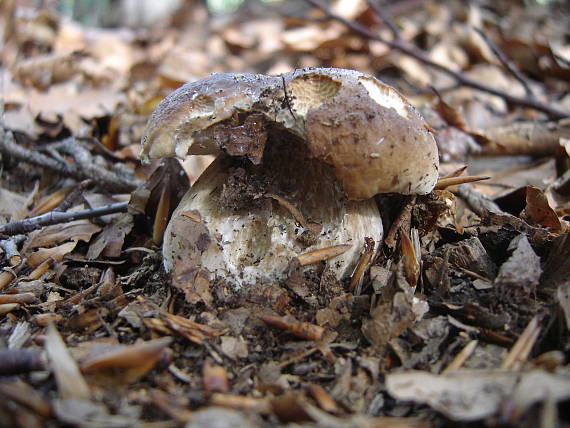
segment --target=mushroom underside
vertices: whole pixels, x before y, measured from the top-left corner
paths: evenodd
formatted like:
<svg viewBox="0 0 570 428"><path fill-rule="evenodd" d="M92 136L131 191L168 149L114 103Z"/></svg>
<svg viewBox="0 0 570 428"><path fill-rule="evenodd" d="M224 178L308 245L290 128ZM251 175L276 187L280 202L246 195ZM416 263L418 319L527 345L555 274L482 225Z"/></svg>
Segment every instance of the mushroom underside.
<svg viewBox="0 0 570 428"><path fill-rule="evenodd" d="M185 196L174 213L165 234L163 248L165 269L176 277L191 275L200 270L213 279L222 279L237 287L285 280L299 254L342 244L352 245L346 252L327 261L303 267L306 274L323 269L338 280L350 275L365 244L365 238L370 238L378 244L382 240L383 228L379 212L374 200L352 201L348 200L336 178L332 167L319 160L311 158L303 140L285 129L269 129L262 158L220 156L201 176Z"/></svg>

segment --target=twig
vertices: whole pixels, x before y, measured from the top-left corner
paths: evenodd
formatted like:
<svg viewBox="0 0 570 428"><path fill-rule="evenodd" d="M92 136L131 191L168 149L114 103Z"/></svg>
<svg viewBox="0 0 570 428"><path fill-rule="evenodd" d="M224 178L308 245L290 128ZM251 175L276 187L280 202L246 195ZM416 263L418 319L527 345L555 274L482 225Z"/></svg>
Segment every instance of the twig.
<svg viewBox="0 0 570 428"><path fill-rule="evenodd" d="M24 161L31 164L49 169L58 172L63 175L79 178L77 172L67 164L63 165L58 161L39 152L27 149L17 144L14 140L12 132L6 131L0 126L0 153L18 160Z"/></svg>
<svg viewBox="0 0 570 428"><path fill-rule="evenodd" d="M376 13L381 20L388 28L392 34L392 35L395 40L400 40L401 38L399 30L389 13L382 8L372 0L367 0L367 3L372 10Z"/></svg>
<svg viewBox="0 0 570 428"><path fill-rule="evenodd" d="M490 87L468 77L445 66L431 60L427 54L408 42L398 39L391 41L387 40L365 26L355 21L349 20L335 14L325 5L319 0L305 0L305 1L321 10L326 16L343 24L353 31L366 38L384 43L391 48L399 51L433 68L442 72L455 79L458 84L498 96L512 104L530 108L546 113L550 118L561 119L570 116L570 112L565 111L552 107L537 100L515 96L501 90Z"/></svg>
<svg viewBox="0 0 570 428"><path fill-rule="evenodd" d="M8 287L13 280L17 277L17 274L11 269L9 270L5 270L1 272L0 273L0 290L2 290Z"/></svg>
<svg viewBox="0 0 570 428"><path fill-rule="evenodd" d="M481 29L474 27L474 29L482 38L491 50L507 71L509 71L514 78L519 81L523 87L528 98L534 98L534 94L524 76L514 65L506 56L504 53Z"/></svg>
<svg viewBox="0 0 570 428"><path fill-rule="evenodd" d="M110 169L103 168L95 163L91 154L82 144L73 137L71 137L55 143L51 143L48 147L50 149L55 149L64 153L72 156L77 163L79 170L83 172L85 178L91 178L96 181L119 192L129 192L137 188L142 183L138 180L133 178L127 177L122 174L118 174Z"/></svg>
<svg viewBox="0 0 570 428"><path fill-rule="evenodd" d="M57 172L62 175L72 177L78 180L92 179L100 185L118 192L129 192L133 190L141 184L140 180L134 178L126 177L122 174L118 174L111 170L95 164L91 155L88 150L81 146L73 139L68 139L48 146L46 150L53 153L52 157L48 156L38 151L25 148L15 142L12 132L0 126L0 152L6 156ZM53 149L58 149L73 156L76 162L72 163L67 162L60 156Z"/></svg>
<svg viewBox="0 0 570 428"><path fill-rule="evenodd" d="M17 246L25 240L25 235L17 235L8 239L4 239L0 240L0 248L4 251L3 258L7 261L9 266L13 268L21 264L22 258L20 254Z"/></svg>
<svg viewBox="0 0 570 428"><path fill-rule="evenodd" d="M127 211L128 202L122 202L91 209L87 209L75 212L58 212L54 211L38 216L12 222L0 226L0 233L8 235L14 235L29 232L40 228L44 226L69 222L77 220L103 216L105 215L123 212Z"/></svg>
<svg viewBox="0 0 570 428"><path fill-rule="evenodd" d="M369 267L372 261L373 255L374 257L375 242L372 238L365 237L365 242L361 253L350 279L349 287L349 291L353 292L353 294L357 296L361 294L362 285L364 274Z"/></svg>
<svg viewBox="0 0 570 428"><path fill-rule="evenodd" d="M88 179L84 180L73 187L57 207L52 211L63 212L68 210L84 191L92 182L92 180Z"/></svg>
<svg viewBox="0 0 570 428"><path fill-rule="evenodd" d="M0 375L4 376L11 375L15 375L25 373L32 371L45 370L47 365L44 355L40 349L4 349L0 351Z"/></svg>

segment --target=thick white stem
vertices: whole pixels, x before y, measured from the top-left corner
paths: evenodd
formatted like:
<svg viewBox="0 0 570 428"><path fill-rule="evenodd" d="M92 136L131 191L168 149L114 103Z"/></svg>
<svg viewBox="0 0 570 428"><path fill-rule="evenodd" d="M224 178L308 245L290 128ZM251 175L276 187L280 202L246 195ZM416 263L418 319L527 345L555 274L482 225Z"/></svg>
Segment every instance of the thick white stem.
<svg viewBox="0 0 570 428"><path fill-rule="evenodd" d="M265 152L262 165L254 166L248 161L237 161L225 157L217 159L203 174L185 196L174 213L165 235L163 250L166 269L176 275L190 274L198 269L207 270L212 278L221 278L238 287L283 280L287 277L290 264L301 253L340 244L353 245L348 251L326 262L326 268L339 280L351 273L363 248L366 237L373 239L378 247L383 235L382 221L374 200L348 201L335 178L332 168L322 162L309 159L305 149L288 135L288 139L278 139L269 145ZM305 266L308 271L316 266ZM299 222L299 212L303 219Z"/></svg>

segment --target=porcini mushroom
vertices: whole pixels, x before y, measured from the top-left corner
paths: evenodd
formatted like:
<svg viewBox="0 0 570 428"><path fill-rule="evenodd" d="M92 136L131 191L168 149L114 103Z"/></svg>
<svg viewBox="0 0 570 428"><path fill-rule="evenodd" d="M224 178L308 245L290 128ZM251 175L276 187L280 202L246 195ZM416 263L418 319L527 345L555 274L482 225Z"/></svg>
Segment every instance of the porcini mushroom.
<svg viewBox="0 0 570 428"><path fill-rule="evenodd" d="M163 246L164 266L175 275L187 275L202 271L212 279L218 276L237 286L285 279L290 262L300 255L318 249L331 247L349 250L326 261L326 268L337 280L346 277L354 267L366 238L374 239L377 248L383 237L381 217L373 197L377 193L427 194L434 188L438 174L438 154L435 140L421 116L395 89L366 74L345 69L309 68L277 76L230 73L217 73L205 79L182 86L163 100L151 116L142 143L142 154L144 159L168 156L184 157L188 154L215 154L219 155L187 193L174 213L165 234Z"/></svg>

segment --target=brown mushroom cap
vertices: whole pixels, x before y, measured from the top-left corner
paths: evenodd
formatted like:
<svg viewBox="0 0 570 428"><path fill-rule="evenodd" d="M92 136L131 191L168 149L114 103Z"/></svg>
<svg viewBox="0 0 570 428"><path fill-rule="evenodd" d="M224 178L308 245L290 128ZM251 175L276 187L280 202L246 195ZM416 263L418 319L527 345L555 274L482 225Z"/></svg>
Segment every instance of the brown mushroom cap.
<svg viewBox="0 0 570 428"><path fill-rule="evenodd" d="M143 159L170 156L183 157L187 154L218 153L223 147L207 132L213 125L246 114L261 114L269 124L284 128L303 139L309 148L310 155L332 165L349 199L366 199L378 193L426 194L432 190L438 178L438 153L435 140L422 117L396 90L369 75L350 70L326 68L310 68L294 71L278 77L250 74L218 73L197 82L186 84L172 93L159 104L148 123L143 141ZM243 154L253 159L257 156L247 152L247 147Z"/></svg>
<svg viewBox="0 0 570 428"><path fill-rule="evenodd" d="M174 156L182 158L189 154L216 154L221 150L211 142L196 143L196 138L199 134L215 124L230 118L237 112L253 111L254 105L260 98L263 91L268 88L273 78L261 75L234 73L214 73L208 78L186 84L174 91L159 103L148 121L142 141L142 156L143 160Z"/></svg>

